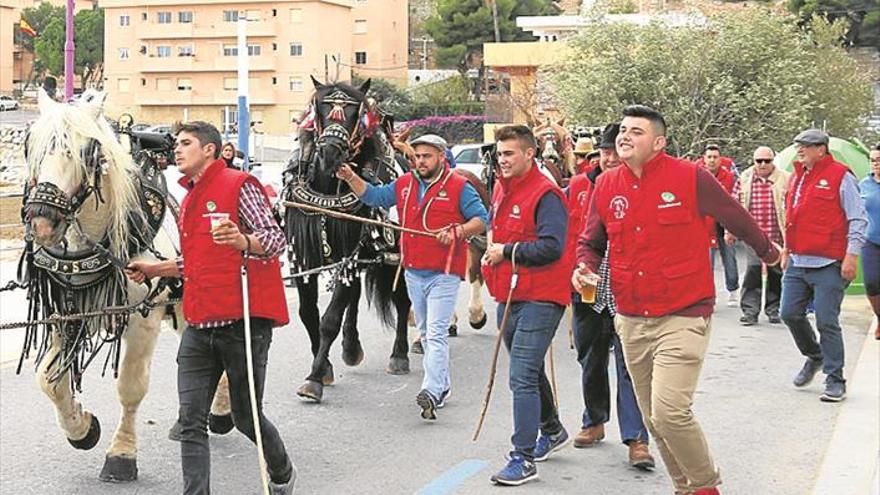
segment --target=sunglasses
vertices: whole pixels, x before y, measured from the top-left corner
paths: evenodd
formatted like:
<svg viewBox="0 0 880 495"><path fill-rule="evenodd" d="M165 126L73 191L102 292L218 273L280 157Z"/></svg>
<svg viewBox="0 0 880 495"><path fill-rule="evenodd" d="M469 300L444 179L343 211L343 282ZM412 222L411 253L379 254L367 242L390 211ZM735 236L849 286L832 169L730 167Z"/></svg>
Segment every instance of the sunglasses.
<svg viewBox="0 0 880 495"><path fill-rule="evenodd" d="M753 161L757 164L768 164L773 162L773 158L757 158Z"/></svg>

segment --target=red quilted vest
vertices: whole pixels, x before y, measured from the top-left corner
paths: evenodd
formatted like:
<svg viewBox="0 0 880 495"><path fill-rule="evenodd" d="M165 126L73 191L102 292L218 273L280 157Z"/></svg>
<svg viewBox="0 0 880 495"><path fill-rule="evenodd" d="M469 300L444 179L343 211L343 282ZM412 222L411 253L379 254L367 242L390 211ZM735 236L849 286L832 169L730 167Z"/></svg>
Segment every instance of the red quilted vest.
<svg viewBox="0 0 880 495"><path fill-rule="evenodd" d="M845 174L850 173L849 168L838 162L829 154L815 164L810 172L804 178L805 170L801 162L794 162L794 172L791 176L786 197L786 228L785 233L786 247L793 253L807 255L815 255L842 261L846 254L848 229L846 214L841 205L840 187ZM803 182L800 188L800 198L796 206L794 200L798 186L803 177Z"/></svg>
<svg viewBox="0 0 880 495"><path fill-rule="evenodd" d="M567 202L569 214L565 253L570 265L571 271L573 271L576 264L576 251L578 238L585 225L589 207L591 195L593 191L593 184L587 176L585 172L572 177L568 187L568 198ZM575 292L572 286L570 291Z"/></svg>
<svg viewBox="0 0 880 495"><path fill-rule="evenodd" d="M729 194L732 194L733 189L736 178L733 173L723 166L723 159L722 161L722 165L714 176L716 179ZM709 216L703 218L710 241L710 246L714 248L718 247L718 243L725 241L722 239L717 239L716 221L713 217Z"/></svg>

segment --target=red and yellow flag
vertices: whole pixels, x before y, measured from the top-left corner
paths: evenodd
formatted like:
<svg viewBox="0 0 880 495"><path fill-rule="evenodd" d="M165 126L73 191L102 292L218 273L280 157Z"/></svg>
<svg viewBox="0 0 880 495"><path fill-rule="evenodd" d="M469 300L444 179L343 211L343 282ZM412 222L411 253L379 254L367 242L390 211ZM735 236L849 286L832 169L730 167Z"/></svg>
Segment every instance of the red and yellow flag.
<svg viewBox="0 0 880 495"><path fill-rule="evenodd" d="M26 34L31 37L36 37L37 33L27 22L23 17L20 21L20 29L22 33Z"/></svg>

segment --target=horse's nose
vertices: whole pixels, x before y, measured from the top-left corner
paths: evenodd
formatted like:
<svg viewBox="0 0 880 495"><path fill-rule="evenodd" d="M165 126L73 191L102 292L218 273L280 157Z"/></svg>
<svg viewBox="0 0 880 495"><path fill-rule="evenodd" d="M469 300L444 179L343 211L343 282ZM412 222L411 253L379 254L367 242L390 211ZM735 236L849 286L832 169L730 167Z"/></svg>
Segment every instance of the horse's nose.
<svg viewBox="0 0 880 495"><path fill-rule="evenodd" d="M36 217L30 221L35 240L40 244L48 243L55 236L56 223L45 217Z"/></svg>

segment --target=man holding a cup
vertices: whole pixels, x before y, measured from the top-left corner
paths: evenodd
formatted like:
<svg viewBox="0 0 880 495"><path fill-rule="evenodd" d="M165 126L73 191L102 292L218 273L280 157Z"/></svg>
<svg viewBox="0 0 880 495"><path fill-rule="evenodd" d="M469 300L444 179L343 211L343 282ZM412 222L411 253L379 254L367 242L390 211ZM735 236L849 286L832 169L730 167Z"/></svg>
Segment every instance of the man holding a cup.
<svg viewBox="0 0 880 495"><path fill-rule="evenodd" d="M591 273L584 276L584 284L579 284L581 291L572 293L573 330L578 359L582 369L582 389L585 408L583 414L581 431L574 438L574 447L581 448L594 446L605 437L604 424L610 420L610 392L608 366L610 345L614 348L617 382L617 418L622 442L628 446L630 465L639 469L652 469L656 464L648 448L648 434L636 401L631 378L626 368L620 341L613 323L616 307L609 280L608 258L607 251L597 274ZM619 123L606 126L599 146L600 160L599 167L573 177L568 187L569 221L569 238L566 249L573 259L577 241L576 235L582 231L595 182L603 172L621 165L615 147L615 140L619 130Z"/></svg>
<svg viewBox="0 0 880 495"><path fill-rule="evenodd" d="M712 216L752 248L768 266L779 262L780 252L743 207L706 170L666 154L666 122L659 112L643 105L626 106L615 147L624 165L600 175L591 198L585 228L578 241L578 267L572 281L579 291L590 273L596 273L607 250L613 291L619 312L615 319L640 408L671 477L677 494L717 495L721 477L691 408L710 334L715 298L713 275L708 257L709 239L702 217Z"/></svg>
<svg viewBox="0 0 880 495"><path fill-rule="evenodd" d="M227 167L220 156L221 138L219 132L209 123L196 121L178 125L174 155L178 170L184 175L180 182L188 191L181 205L179 225L182 257L159 262L132 262L127 269L128 277L138 283L157 277L182 277L184 281L183 313L188 325L181 338L177 357L181 456L185 494L210 494L210 452L206 424L215 389L224 371L228 377L231 406L236 427L252 441L257 441L249 396L245 343L241 267L246 259L249 275L249 308L254 379L262 438L271 492L278 495L293 493L296 473L277 429L263 414L261 405L272 329L287 324L289 317L278 257L286 247L286 238L273 218L264 189L253 176Z"/></svg>

